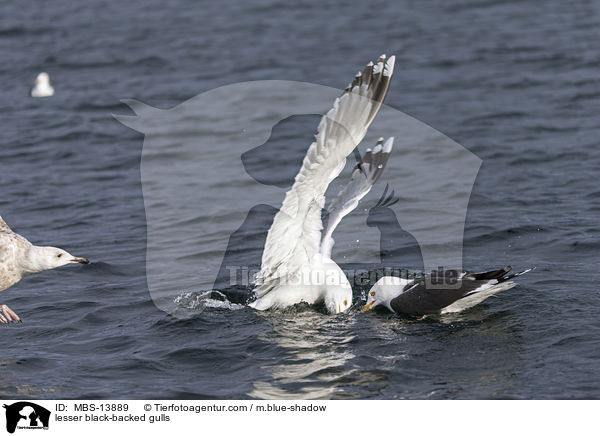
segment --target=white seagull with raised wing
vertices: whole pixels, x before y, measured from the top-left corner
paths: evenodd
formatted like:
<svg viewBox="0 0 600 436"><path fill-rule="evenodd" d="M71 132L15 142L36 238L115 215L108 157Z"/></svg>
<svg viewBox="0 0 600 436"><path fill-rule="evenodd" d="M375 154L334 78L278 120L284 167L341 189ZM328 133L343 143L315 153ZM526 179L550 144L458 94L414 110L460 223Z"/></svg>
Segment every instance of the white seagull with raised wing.
<svg viewBox="0 0 600 436"><path fill-rule="evenodd" d="M393 70L395 58L382 55L375 64L369 63L334 103L333 107L320 121L315 141L310 145L300 170L291 189L287 192L281 208L275 217L267 236L263 253L261 269L254 292L257 299L249 305L256 309L283 308L302 302L310 304L322 302L330 313L345 312L352 305L352 288L341 268L330 258L333 241L331 236L340 220L355 208L361 198L368 193L372 185L378 178L391 150L393 139L380 140L373 151L368 151L355 170L349 183L331 205L328 229L322 239L322 227L321 212L325 204L325 193L331 181L337 177L345 166L346 158L364 138L368 128L379 111L388 89Z"/></svg>

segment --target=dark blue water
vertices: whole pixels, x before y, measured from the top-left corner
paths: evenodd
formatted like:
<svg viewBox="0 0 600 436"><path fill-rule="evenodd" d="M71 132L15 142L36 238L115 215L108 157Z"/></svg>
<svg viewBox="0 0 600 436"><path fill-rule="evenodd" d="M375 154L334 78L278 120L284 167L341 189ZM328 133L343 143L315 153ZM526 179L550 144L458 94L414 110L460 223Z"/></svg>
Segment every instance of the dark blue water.
<svg viewBox="0 0 600 436"><path fill-rule="evenodd" d="M472 0L456 2L279 2L176 2L96 2L93 6L62 1L39 4L3 3L0 7L0 68L2 128L0 151L0 213L13 229L38 244L59 246L93 260L90 266L70 266L29 277L0 295L1 300L20 315L24 323L0 327L4 345L0 365L0 395L5 398L588 398L600 397L600 330L597 255L600 244L600 144L599 7L597 2L523 2ZM453 319L415 322L390 315L351 313L333 318L309 308L263 314L247 309L208 308L184 320L156 308L146 282L146 219L139 168L144 136L116 122L111 113L129 114L121 98L136 98L164 110L217 86L258 79L297 80L343 88L361 66L381 53L396 54L396 73L386 102L448 135L483 160L468 208L463 263L469 269L537 266L537 270L519 279L519 286ZM58 93L51 99L28 99L28 88L41 70L48 72Z"/></svg>

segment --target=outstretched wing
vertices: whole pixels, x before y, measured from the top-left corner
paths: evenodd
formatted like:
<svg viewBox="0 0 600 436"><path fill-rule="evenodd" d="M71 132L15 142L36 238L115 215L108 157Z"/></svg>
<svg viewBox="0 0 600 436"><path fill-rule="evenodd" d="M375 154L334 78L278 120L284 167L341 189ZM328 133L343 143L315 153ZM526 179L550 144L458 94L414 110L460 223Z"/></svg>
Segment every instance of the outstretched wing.
<svg viewBox="0 0 600 436"><path fill-rule="evenodd" d="M261 272L257 278L256 296L261 297L274 287L283 278L295 274L304 266L309 266L315 255L319 253L322 227L321 210L324 206L324 195L330 182L338 176L345 164L346 158L365 136L368 128L377 114L387 93L394 65L394 56L387 59L383 54L375 64L369 63L362 73L358 73L354 80L339 98L335 100L333 107L320 121L315 141L310 145L300 170L291 189L287 192L281 208L276 216L268 233L262 258Z"/></svg>
<svg viewBox="0 0 600 436"><path fill-rule="evenodd" d="M393 144L394 138L390 137L384 143L382 138L379 139L373 150L368 149L353 171L349 182L331 202L328 208L329 214L329 218L327 228L322 239L320 251L326 257L330 258L333 245L335 241L332 237L334 231L342 219L356 208L359 202L370 190L373 185L378 179L383 171L390 155Z"/></svg>

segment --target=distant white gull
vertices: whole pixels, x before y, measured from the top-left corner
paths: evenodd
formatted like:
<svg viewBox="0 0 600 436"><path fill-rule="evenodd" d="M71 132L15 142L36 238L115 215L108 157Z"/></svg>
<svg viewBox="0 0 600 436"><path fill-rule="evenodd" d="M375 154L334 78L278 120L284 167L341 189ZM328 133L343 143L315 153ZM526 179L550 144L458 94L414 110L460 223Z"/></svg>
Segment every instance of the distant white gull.
<svg viewBox="0 0 600 436"><path fill-rule="evenodd" d="M3 291L21 280L24 276L59 267L70 263L89 264L88 258L76 257L59 248L53 247L45 247L32 245L28 240L11 230L0 216L0 291ZM20 322L20 318L7 305L0 305L0 322L5 323L13 321Z"/></svg>
<svg viewBox="0 0 600 436"><path fill-rule="evenodd" d="M530 271L531 269L507 276L512 267L506 267L502 269L480 273L474 273L465 271L451 270L444 271L443 276L433 274L417 279L411 280L390 276L382 277L370 290L363 311L370 310L377 306L385 306L388 310L401 314L419 316L435 314L456 313L475 306L491 296L515 286L515 282L507 281Z"/></svg>
<svg viewBox="0 0 600 436"><path fill-rule="evenodd" d="M54 95L54 88L51 86L49 76L46 72L42 72L38 74L38 75L35 81L35 85L31 90L31 97L49 97Z"/></svg>
<svg viewBox="0 0 600 436"><path fill-rule="evenodd" d="M355 170L347 189L341 192L330 213L329 227L322 240L322 226L321 212L325 204L325 193L330 183L338 176L345 166L346 158L362 140L375 117L380 110L388 89L393 70L395 58L382 55L375 64L371 62L359 73L327 114L322 117L315 140L309 147L300 170L291 189L287 192L281 208L275 217L268 233L262 257L261 269L254 292L257 299L249 305L258 310L287 307L302 302L312 304L322 302L331 314L347 311L352 303L352 288L341 268L330 258L332 242L331 234L341 219L355 208L377 179L386 161L392 146L391 138L384 146L382 139L373 151L365 155L366 161Z"/></svg>

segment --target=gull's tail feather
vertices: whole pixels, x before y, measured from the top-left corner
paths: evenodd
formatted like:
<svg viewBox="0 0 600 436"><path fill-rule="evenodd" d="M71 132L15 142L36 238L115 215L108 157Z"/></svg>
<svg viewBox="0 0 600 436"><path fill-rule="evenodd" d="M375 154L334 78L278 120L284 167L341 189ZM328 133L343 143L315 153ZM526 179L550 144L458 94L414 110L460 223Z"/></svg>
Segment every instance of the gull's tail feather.
<svg viewBox="0 0 600 436"><path fill-rule="evenodd" d="M498 270L489 271L481 273L471 273L466 275L465 278L477 280L495 280L493 279L499 280L507 274L513 268L510 266L508 266Z"/></svg>
<svg viewBox="0 0 600 436"><path fill-rule="evenodd" d="M259 286L255 291L259 298L271 290L276 284L279 278L288 276L303 267L310 264L314 256L320 252L322 223L321 218L321 210L324 206L326 190L330 182L337 177L344 167L346 158L363 139L368 128L379 111L386 96L393 71L395 58L382 55L376 63L370 62L355 78L320 121L315 141L309 147L301 168L291 189L287 192L280 211L276 216L268 233L262 260L261 271L258 277Z"/></svg>
<svg viewBox="0 0 600 436"><path fill-rule="evenodd" d="M496 280L500 283L511 279L527 273L535 269L535 267L526 269L517 273L514 273L510 275L506 275L512 270L512 266L507 266L507 267L497 270L480 273L469 273L464 277L467 278L477 280Z"/></svg>
<svg viewBox="0 0 600 436"><path fill-rule="evenodd" d="M511 265L501 269L482 273L467 273L464 278L468 279L474 283L482 283L481 285L441 311L442 314L459 312L475 306L479 304L488 298L501 292L513 288L517 283L508 280L524 274L533 270L535 267L524 270L513 274L507 275L512 269Z"/></svg>
<svg viewBox="0 0 600 436"><path fill-rule="evenodd" d="M498 281L504 281L509 280L516 277L520 276L536 269L536 267L533 267L526 269L517 273L504 277L500 280Z"/></svg>

